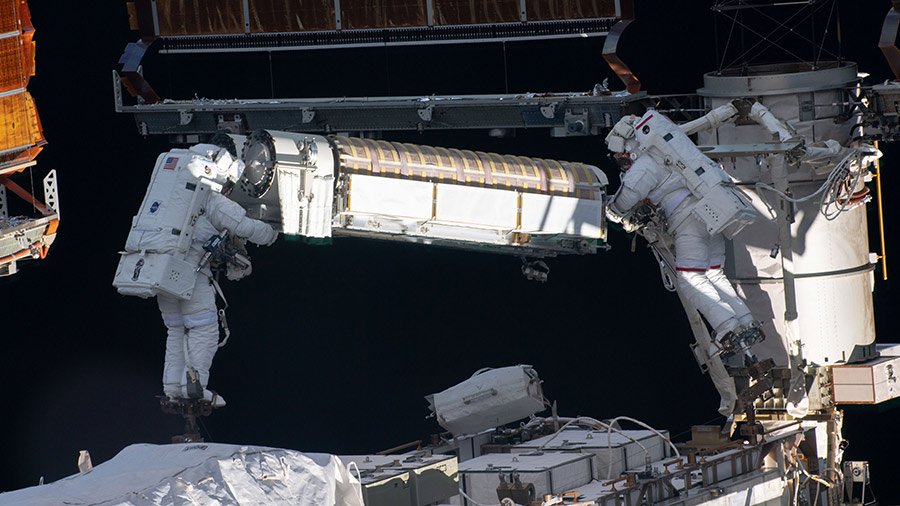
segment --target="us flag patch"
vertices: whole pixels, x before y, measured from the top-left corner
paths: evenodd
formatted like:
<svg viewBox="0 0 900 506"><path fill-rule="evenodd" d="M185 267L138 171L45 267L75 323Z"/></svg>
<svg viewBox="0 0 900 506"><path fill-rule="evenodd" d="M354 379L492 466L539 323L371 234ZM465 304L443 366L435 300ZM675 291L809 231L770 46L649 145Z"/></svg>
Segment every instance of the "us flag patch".
<svg viewBox="0 0 900 506"><path fill-rule="evenodd" d="M176 167L178 163L178 157L168 157L165 162L165 163L163 167L164 170L174 170Z"/></svg>

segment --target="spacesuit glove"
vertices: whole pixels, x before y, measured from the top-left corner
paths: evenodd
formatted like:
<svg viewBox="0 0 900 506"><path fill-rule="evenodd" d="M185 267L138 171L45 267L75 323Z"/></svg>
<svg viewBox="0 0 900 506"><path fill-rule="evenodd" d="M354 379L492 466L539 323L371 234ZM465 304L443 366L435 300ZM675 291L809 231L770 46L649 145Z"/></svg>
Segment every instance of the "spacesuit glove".
<svg viewBox="0 0 900 506"><path fill-rule="evenodd" d="M624 215L619 213L613 206L608 205L606 208L606 219L613 223L622 224L624 220Z"/></svg>
<svg viewBox="0 0 900 506"><path fill-rule="evenodd" d="M267 240L262 243L262 244L266 246L270 246L276 242L278 238L279 234L273 227L269 226L268 225L268 230L271 234L271 237Z"/></svg>
<svg viewBox="0 0 900 506"><path fill-rule="evenodd" d="M642 226L642 224L633 222L625 217L621 223L623 230L627 233L632 233L638 231Z"/></svg>

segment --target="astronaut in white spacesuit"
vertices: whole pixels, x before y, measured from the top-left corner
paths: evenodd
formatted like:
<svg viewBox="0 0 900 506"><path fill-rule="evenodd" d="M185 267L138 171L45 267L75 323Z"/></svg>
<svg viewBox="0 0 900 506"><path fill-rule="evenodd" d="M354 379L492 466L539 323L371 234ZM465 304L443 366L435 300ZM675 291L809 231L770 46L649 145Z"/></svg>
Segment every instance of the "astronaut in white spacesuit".
<svg viewBox="0 0 900 506"><path fill-rule="evenodd" d="M133 223L114 284L124 294L145 297L155 295L167 333L163 382L164 394L171 398L203 398L217 408L225 405L224 399L207 389L210 368L219 344L219 317L215 300L216 292L209 263L216 237L226 231L231 237L248 240L259 245L272 245L279 235L269 224L247 217L243 207L224 196L241 176L243 162L234 159L227 150L211 144L199 144L187 150L173 150L160 156L143 203ZM181 284L174 287L167 285L173 278Z"/></svg>
<svg viewBox="0 0 900 506"><path fill-rule="evenodd" d="M654 117L650 112L642 118L627 116L618 123L606 139L609 148L624 169L621 179L622 185L607 206L607 216L611 221L623 223L627 228L633 226L630 220L633 211L648 201L667 218L668 232L673 234L678 287L687 300L703 315L714 331L715 338L709 351L710 356L721 354L726 350L732 354L735 342L743 349L765 337L748 308L738 296L723 272L725 256L725 239L721 233L710 234L706 225L693 211L700 199L690 191L683 172L678 169L678 155L661 155L641 145L641 131L649 133L644 120ZM717 164L706 159L709 163L703 165L709 172L722 171L713 177L721 177L724 182L727 176ZM673 137L666 135L663 141L668 142Z"/></svg>

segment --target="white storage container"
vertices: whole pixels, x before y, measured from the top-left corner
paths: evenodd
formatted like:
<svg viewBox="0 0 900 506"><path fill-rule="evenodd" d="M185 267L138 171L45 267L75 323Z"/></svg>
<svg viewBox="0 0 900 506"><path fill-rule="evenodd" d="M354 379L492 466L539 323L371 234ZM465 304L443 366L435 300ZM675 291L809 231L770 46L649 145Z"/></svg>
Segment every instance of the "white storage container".
<svg viewBox="0 0 900 506"><path fill-rule="evenodd" d="M593 474L593 457L589 454L558 452L544 452L546 453L489 454L461 463L459 467L460 479L463 491L476 502L484 504L495 504L499 503L496 491L502 474L507 482L513 481L513 475L517 474L521 482L534 484L537 498L545 494L566 492L591 482ZM472 502L464 499L463 505L471 506Z"/></svg>
<svg viewBox="0 0 900 506"><path fill-rule="evenodd" d="M553 451L587 453L593 456L594 479L606 481L611 460L612 470L611 477L615 478L627 469L643 468L646 461L646 454L640 445L646 447L652 463L668 456L668 446L664 439L648 430L623 430L613 433L609 436L606 430L589 430L570 426L558 434L543 437L514 446L510 451L516 453L524 453L533 452L543 447L543 451ZM667 431L659 431L667 436Z"/></svg>
<svg viewBox="0 0 900 506"><path fill-rule="evenodd" d="M545 409L545 401L542 393L541 382L536 371L528 364L492 369L482 369L461 383L439 393L426 397L440 425L455 435L476 433L491 428L497 427L529 416Z"/></svg>
<svg viewBox="0 0 900 506"><path fill-rule="evenodd" d="M837 404L876 404L890 400L900 396L900 387L897 383L897 377L900 373L900 357L884 356L864 363L836 366L832 367L834 399Z"/></svg>

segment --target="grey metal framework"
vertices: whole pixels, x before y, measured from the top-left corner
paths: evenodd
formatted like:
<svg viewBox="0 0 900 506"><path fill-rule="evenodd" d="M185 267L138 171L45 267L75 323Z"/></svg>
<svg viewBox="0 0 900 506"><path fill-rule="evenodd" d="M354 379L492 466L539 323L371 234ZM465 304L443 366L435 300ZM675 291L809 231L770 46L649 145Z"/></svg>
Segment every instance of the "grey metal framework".
<svg viewBox="0 0 900 506"><path fill-rule="evenodd" d="M601 94L580 93L386 97L232 100L199 99L189 100L166 100L151 104L143 103L124 105L119 73L113 72L116 111L133 115L141 135L168 135L185 142L222 130L234 133L244 133L260 128L313 133L472 129L548 128L556 136L597 135L609 128L631 107L649 98L645 92Z"/></svg>

